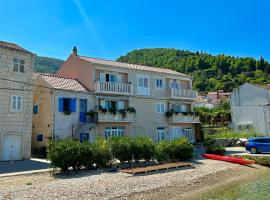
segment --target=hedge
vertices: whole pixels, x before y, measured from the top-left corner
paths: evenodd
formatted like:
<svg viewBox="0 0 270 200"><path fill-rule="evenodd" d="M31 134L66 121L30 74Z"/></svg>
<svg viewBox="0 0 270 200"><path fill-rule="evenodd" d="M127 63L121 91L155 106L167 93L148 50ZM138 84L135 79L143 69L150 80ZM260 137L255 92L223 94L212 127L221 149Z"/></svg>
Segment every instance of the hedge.
<svg viewBox="0 0 270 200"><path fill-rule="evenodd" d="M193 146L188 142L187 138L183 138L171 141L162 141L158 143L154 143L150 138L144 137L138 137L134 138L128 137L115 137L108 140L97 138L95 142L91 143L86 142L82 143L78 141L70 139L66 139L52 142L49 146L48 151L48 159L51 160L51 166L55 168L60 168L62 172L68 171L71 166L73 170L84 169L90 169L94 167L105 167L109 165L113 158L120 160L120 162L131 162L133 158L136 162L156 160L159 161L177 161L192 158L193 154Z"/></svg>

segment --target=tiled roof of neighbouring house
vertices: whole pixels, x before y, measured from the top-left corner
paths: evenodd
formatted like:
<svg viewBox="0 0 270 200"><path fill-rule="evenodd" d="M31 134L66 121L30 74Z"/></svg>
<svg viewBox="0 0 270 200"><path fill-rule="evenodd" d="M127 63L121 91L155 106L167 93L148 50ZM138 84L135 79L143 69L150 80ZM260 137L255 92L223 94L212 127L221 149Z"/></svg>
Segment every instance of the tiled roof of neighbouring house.
<svg viewBox="0 0 270 200"><path fill-rule="evenodd" d="M16 44L3 41L0 41L0 47L12 50L20 51L33 54L33 53L27 50Z"/></svg>
<svg viewBox="0 0 270 200"><path fill-rule="evenodd" d="M52 88L56 89L72 91L83 92L87 92L87 89L81 84L76 80L74 79L64 78L51 75L44 74L40 74L40 75Z"/></svg>
<svg viewBox="0 0 270 200"><path fill-rule="evenodd" d="M179 75L187 77L191 77L190 76L173 70L162 68L151 67L142 65L131 64L127 63L118 62L110 60L101 59L88 57L84 56L78 56L80 59L85 60L92 63L116 67L129 69L146 71L153 72L169 74L174 75Z"/></svg>

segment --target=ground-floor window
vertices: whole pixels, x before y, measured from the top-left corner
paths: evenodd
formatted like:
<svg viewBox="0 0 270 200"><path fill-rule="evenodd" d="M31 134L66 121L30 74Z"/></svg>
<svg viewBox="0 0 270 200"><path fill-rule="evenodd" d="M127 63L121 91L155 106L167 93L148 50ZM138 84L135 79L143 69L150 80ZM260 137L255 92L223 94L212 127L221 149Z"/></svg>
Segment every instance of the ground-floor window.
<svg viewBox="0 0 270 200"><path fill-rule="evenodd" d="M194 141L194 137L192 128L187 128L177 127L173 127L171 128L170 129L170 138L171 140L176 139L182 137L187 137L189 141L189 142L193 143Z"/></svg>
<svg viewBox="0 0 270 200"><path fill-rule="evenodd" d="M157 130L157 141L165 140L165 131L164 127L158 127Z"/></svg>
<svg viewBox="0 0 270 200"><path fill-rule="evenodd" d="M113 127L106 127L105 130L105 137L106 139L110 137L114 137L123 136L125 131L125 127L115 126Z"/></svg>
<svg viewBox="0 0 270 200"><path fill-rule="evenodd" d="M80 133L80 141L81 143L85 141L89 141L89 133Z"/></svg>
<svg viewBox="0 0 270 200"><path fill-rule="evenodd" d="M38 142L43 142L43 134L41 133L39 134L37 134L37 139L36 137L37 141Z"/></svg>
<svg viewBox="0 0 270 200"><path fill-rule="evenodd" d="M192 128L186 128L185 127L184 132L185 137L187 137L190 143L193 143L194 142L194 138Z"/></svg>

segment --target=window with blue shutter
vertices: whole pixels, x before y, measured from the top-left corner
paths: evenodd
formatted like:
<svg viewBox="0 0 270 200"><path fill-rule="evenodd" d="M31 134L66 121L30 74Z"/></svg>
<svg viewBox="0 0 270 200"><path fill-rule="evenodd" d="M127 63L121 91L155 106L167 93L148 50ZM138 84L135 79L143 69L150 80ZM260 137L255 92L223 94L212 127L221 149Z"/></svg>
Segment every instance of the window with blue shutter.
<svg viewBox="0 0 270 200"><path fill-rule="evenodd" d="M36 104L33 108L33 114L38 114L39 110L38 104L37 106Z"/></svg>
<svg viewBox="0 0 270 200"><path fill-rule="evenodd" d="M60 97L59 96L58 103L58 111L60 112L64 112L64 98Z"/></svg>
<svg viewBox="0 0 270 200"><path fill-rule="evenodd" d="M70 102L71 102L70 105L70 112L76 112L76 98L72 98Z"/></svg>

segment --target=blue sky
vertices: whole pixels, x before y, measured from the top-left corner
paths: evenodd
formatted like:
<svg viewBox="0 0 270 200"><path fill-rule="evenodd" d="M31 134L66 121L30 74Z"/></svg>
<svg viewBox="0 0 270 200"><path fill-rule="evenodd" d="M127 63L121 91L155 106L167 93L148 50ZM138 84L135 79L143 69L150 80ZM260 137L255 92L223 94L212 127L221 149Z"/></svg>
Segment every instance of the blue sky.
<svg viewBox="0 0 270 200"><path fill-rule="evenodd" d="M115 59L134 49L158 47L165 47L196 51L197 50L214 54L219 54L223 53L236 56L252 56L257 58L261 55L270 61L270 0L264 0L158 0L45 0L0 0L0 17L1 21L0 32L0 39L17 43L39 55L47 56L64 59L68 57L74 44L78 47L78 54L110 59Z"/></svg>

